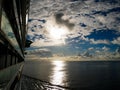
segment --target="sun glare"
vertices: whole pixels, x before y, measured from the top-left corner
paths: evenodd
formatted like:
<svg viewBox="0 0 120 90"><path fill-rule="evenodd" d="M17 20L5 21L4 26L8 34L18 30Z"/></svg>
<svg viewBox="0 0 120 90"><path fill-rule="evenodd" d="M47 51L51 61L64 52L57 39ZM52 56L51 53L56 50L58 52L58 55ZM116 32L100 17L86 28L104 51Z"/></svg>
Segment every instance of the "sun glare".
<svg viewBox="0 0 120 90"><path fill-rule="evenodd" d="M66 65L64 61L54 61L51 63L55 66L54 67L52 71L54 72L52 73L50 79L51 77L51 83L54 84L59 85L63 85L67 83L65 83L66 79L66 71L64 70Z"/></svg>
<svg viewBox="0 0 120 90"><path fill-rule="evenodd" d="M65 38L66 33L67 35L67 30L65 28L61 28L56 26L57 27L51 27L49 33L51 38L55 40L57 40Z"/></svg>
<svg viewBox="0 0 120 90"><path fill-rule="evenodd" d="M47 35L50 40L51 40L52 44L57 45L61 45L65 44L66 35L69 34L69 30L68 29L66 26L57 24L53 17L51 17L46 24L46 31L48 32Z"/></svg>

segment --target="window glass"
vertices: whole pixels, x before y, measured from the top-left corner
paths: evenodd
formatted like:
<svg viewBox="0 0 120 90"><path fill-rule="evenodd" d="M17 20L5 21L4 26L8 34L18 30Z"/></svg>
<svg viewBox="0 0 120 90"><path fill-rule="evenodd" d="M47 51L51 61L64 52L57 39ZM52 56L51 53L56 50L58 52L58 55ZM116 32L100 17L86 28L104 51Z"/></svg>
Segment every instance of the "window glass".
<svg viewBox="0 0 120 90"><path fill-rule="evenodd" d="M3 44L0 43L0 69L1 69L5 68L5 64L6 54L6 49L3 45Z"/></svg>
<svg viewBox="0 0 120 90"><path fill-rule="evenodd" d="M18 15L16 3L16 0L13 0L14 9L15 15L16 20L19 32L20 37L21 39L21 35L20 26Z"/></svg>
<svg viewBox="0 0 120 90"><path fill-rule="evenodd" d="M0 28L1 26L1 0L0 1Z"/></svg>
<svg viewBox="0 0 120 90"><path fill-rule="evenodd" d="M26 14L26 26L28 23L28 14Z"/></svg>
<svg viewBox="0 0 120 90"><path fill-rule="evenodd" d="M20 48L14 34L12 30L12 28L9 21L8 20L4 11L2 11L2 17L1 26L1 30L3 30L3 31L9 39L16 50L22 55Z"/></svg>

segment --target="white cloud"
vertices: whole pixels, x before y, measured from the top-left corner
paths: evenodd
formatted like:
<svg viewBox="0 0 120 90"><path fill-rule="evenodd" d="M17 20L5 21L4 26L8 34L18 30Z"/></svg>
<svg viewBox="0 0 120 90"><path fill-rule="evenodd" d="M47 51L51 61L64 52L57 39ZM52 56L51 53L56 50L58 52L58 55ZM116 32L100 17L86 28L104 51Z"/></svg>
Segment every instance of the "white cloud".
<svg viewBox="0 0 120 90"><path fill-rule="evenodd" d="M110 44L110 41L106 40L98 40L90 39L90 42L93 44Z"/></svg>
<svg viewBox="0 0 120 90"><path fill-rule="evenodd" d="M95 48L92 47L88 48L89 51L94 50L94 49Z"/></svg>
<svg viewBox="0 0 120 90"><path fill-rule="evenodd" d="M38 46L36 47L41 47L54 46L58 46L65 45L65 41L63 40L50 41L46 41L44 39L40 40L37 40L30 45L33 47Z"/></svg>
<svg viewBox="0 0 120 90"><path fill-rule="evenodd" d="M109 48L105 46L101 48L103 49L101 50L108 51L109 49Z"/></svg>
<svg viewBox="0 0 120 90"><path fill-rule="evenodd" d="M114 44L116 44L120 45L120 37L117 37L119 38L112 40L114 41L110 41Z"/></svg>
<svg viewBox="0 0 120 90"><path fill-rule="evenodd" d="M30 50L32 49L28 50L27 49L28 53L34 53L42 51L47 51L45 52L49 51L50 51L50 50L46 48L41 48L43 49L38 49Z"/></svg>
<svg viewBox="0 0 120 90"><path fill-rule="evenodd" d="M52 57L52 53L49 49L43 48L44 49L40 49L28 50L27 53L28 55L32 55L33 54L40 57Z"/></svg>
<svg viewBox="0 0 120 90"><path fill-rule="evenodd" d="M79 49L80 47L75 46L76 49Z"/></svg>

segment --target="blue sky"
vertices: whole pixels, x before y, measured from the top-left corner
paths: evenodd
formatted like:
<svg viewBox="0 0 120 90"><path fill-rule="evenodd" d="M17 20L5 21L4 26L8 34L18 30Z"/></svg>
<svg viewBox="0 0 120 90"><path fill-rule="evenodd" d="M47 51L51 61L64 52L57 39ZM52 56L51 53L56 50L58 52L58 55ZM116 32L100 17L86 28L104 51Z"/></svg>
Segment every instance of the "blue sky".
<svg viewBox="0 0 120 90"><path fill-rule="evenodd" d="M119 58L120 50L120 1L118 0L44 0L31 0L31 4L29 21L28 26L28 34L27 39L33 41L31 47L27 49L33 52L37 50L38 54L41 50L47 50L53 54L54 55L72 56L75 55L75 56L79 54L84 57L86 52L90 54L90 56L105 57L113 58Z"/></svg>

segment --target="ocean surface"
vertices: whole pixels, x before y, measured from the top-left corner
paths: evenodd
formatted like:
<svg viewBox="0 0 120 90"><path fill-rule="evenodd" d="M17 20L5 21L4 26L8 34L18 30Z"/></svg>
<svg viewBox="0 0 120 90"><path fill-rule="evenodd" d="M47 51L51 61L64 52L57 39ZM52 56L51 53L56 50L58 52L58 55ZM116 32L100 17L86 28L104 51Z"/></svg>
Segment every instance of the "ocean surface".
<svg viewBox="0 0 120 90"><path fill-rule="evenodd" d="M34 60L28 61L26 61L24 67L23 71L23 75L21 81L22 90L120 90L120 61L58 61L60 60L52 61L48 61Z"/></svg>

